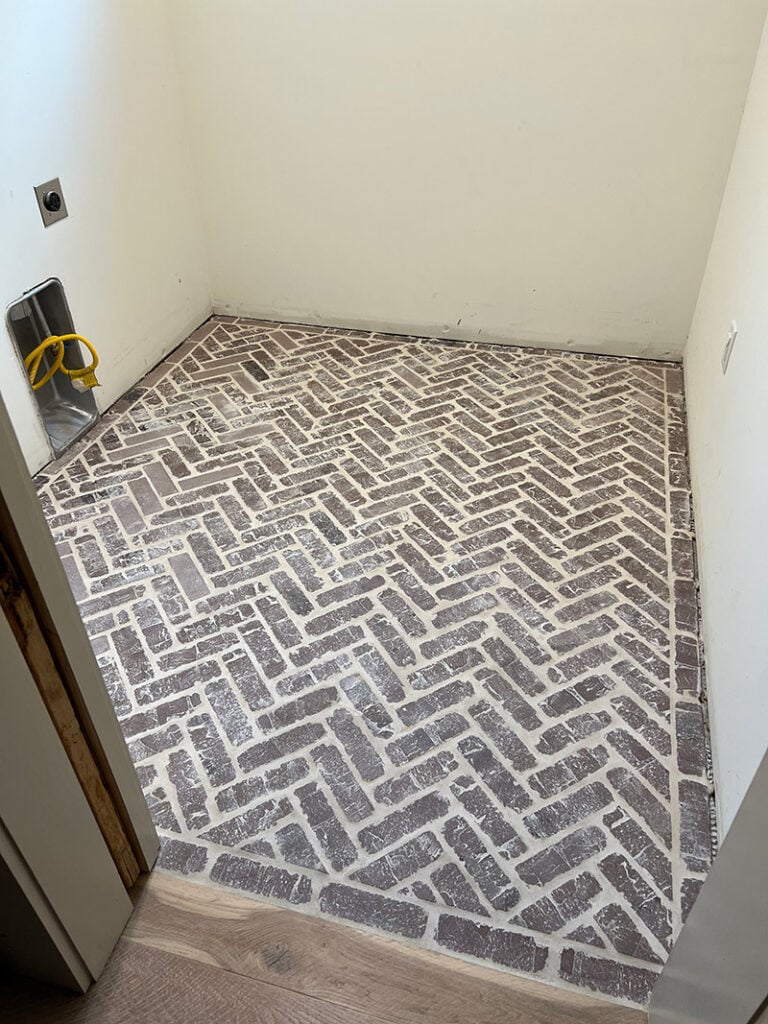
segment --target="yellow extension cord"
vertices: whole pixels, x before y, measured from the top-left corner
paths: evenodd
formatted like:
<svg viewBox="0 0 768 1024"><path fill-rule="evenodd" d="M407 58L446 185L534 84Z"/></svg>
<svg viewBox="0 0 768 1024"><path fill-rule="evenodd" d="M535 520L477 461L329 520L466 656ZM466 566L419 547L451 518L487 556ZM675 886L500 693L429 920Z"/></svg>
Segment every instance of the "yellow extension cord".
<svg viewBox="0 0 768 1024"><path fill-rule="evenodd" d="M34 391L38 390L50 381L56 372L61 372L70 378L79 389L100 386L95 374L99 359L94 346L83 336L76 334L66 334L59 336L50 336L40 343L24 360L24 365L29 375L30 383ZM71 369L64 366L65 342L76 340L80 342L91 352L92 362L88 367ZM58 348L52 365L38 382L37 377L45 351L54 346Z"/></svg>

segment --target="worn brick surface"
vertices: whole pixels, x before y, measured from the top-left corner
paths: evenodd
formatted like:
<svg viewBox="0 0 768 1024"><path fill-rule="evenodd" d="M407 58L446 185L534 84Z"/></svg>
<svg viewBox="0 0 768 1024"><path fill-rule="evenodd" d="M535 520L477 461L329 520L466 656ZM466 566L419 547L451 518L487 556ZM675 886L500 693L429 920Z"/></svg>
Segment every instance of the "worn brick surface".
<svg viewBox="0 0 768 1024"><path fill-rule="evenodd" d="M161 864L175 871L553 981L584 986L616 999L643 1003L712 859L695 560L679 367L637 361L405 338L220 317L209 321L107 413L92 432L38 478L41 499L163 841Z"/></svg>

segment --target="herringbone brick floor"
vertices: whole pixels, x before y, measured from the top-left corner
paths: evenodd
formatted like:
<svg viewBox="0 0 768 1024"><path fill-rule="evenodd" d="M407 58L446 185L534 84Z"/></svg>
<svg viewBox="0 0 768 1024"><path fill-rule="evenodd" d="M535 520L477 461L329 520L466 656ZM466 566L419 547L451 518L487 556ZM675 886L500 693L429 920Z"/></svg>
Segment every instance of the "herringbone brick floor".
<svg viewBox="0 0 768 1024"><path fill-rule="evenodd" d="M553 981L586 987L618 999L643 1003L710 863L710 801L701 697L697 599L680 368L672 365L213 318L117 404L88 437L38 479L42 500L161 835L163 864L176 871Z"/></svg>

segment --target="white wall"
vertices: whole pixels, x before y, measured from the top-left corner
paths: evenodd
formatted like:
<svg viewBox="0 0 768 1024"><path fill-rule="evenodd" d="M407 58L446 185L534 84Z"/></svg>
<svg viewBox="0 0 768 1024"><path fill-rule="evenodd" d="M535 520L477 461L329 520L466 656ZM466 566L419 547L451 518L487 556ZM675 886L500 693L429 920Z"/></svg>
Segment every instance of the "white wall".
<svg viewBox="0 0 768 1024"><path fill-rule="evenodd" d="M768 744L768 33L762 43L685 357L685 372L707 666L714 761L721 830L726 832ZM720 357L733 319L739 332L727 373L723 377Z"/></svg>
<svg viewBox="0 0 768 1024"><path fill-rule="evenodd" d="M0 79L0 307L43 280L54 275L63 280L77 329L95 342L101 356L97 402L103 410L211 312L197 198L190 176L189 150L180 109L178 79L171 54L167 11L152 0L39 0L0 0L0 37L4 40ZM0 388L33 472L51 458L47 441L4 324L0 328ZM70 214L68 219L44 229L32 187L59 175Z"/></svg>
<svg viewBox="0 0 768 1024"><path fill-rule="evenodd" d="M177 52L186 87L202 187L215 309L226 312L486 340L503 340L646 356L679 357L689 329L766 8L766 0L226 0L175 0Z"/></svg>

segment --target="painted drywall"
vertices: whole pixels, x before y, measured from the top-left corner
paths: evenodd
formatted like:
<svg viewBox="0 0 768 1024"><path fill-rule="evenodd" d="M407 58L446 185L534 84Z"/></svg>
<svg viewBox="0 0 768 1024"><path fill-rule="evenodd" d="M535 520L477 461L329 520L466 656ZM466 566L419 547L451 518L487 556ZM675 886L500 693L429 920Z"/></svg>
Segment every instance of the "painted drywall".
<svg viewBox="0 0 768 1024"><path fill-rule="evenodd" d="M721 832L726 832L768 745L768 474L768 163L768 37L764 35L685 356L685 369L691 458L715 778ZM726 375L721 370L721 355L733 320L739 330Z"/></svg>
<svg viewBox="0 0 768 1024"><path fill-rule="evenodd" d="M101 359L97 403L104 410L211 312L205 255L175 66L170 54L168 9L149 0L68 0L65 6L56 0L0 0L0 34L6 42L0 68L0 304L4 306L49 276L62 279L77 329L96 343ZM0 330L0 388L32 471L51 459L46 437L4 323ZM59 175L69 210L69 218L45 229L38 210L32 187Z"/></svg>
<svg viewBox="0 0 768 1024"><path fill-rule="evenodd" d="M693 313L766 10L766 0L328 0L175 0L175 35L199 171L210 258L212 294L216 311L488 341L505 341L665 358L680 357Z"/></svg>

